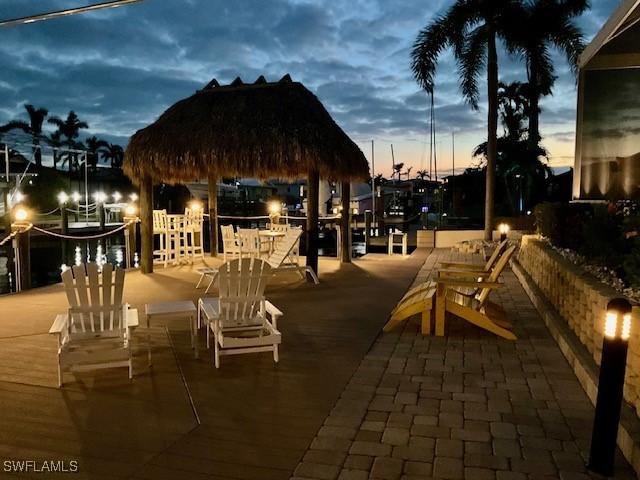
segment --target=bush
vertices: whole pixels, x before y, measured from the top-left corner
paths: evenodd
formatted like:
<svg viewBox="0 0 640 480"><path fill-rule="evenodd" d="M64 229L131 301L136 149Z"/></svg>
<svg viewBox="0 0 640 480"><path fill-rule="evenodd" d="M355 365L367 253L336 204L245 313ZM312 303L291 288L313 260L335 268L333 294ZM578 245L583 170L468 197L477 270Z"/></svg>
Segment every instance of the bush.
<svg viewBox="0 0 640 480"><path fill-rule="evenodd" d="M547 202L536 205L534 213L538 233L546 237L555 245L562 248L569 248L577 251L583 243L583 226L586 220L592 216L592 206L585 204L553 203Z"/></svg>

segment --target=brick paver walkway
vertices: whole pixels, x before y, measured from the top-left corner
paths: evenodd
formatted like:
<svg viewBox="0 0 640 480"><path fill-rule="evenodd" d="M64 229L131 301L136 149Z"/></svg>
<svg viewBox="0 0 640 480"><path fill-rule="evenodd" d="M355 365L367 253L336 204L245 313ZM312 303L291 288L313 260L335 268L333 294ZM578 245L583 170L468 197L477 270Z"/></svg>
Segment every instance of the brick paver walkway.
<svg viewBox="0 0 640 480"><path fill-rule="evenodd" d="M566 361L512 272L503 275L506 285L492 294L492 299L504 307L515 325L516 343L500 339L458 319L448 319L446 338L422 337L415 319L397 333L381 334L362 362L316 436L294 474L294 479L427 479L520 480L549 479L574 480L594 478L584 467L589 447L593 408ZM430 255L415 281L422 281L429 276L437 262L453 256L449 251L437 250ZM615 478L637 478L620 454Z"/></svg>

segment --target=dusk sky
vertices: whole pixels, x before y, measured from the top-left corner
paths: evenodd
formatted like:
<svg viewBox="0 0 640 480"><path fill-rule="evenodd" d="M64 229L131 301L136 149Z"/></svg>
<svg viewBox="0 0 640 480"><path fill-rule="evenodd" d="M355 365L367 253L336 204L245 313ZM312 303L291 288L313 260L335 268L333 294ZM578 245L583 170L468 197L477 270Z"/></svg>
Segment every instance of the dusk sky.
<svg viewBox="0 0 640 480"><path fill-rule="evenodd" d="M91 126L84 136L93 134L125 145L130 135L157 118L170 104L195 92L214 77L226 84L238 76L250 83L262 74L272 82L288 73L318 95L340 126L355 140L369 159L371 138L376 140L376 170L389 175L391 168L390 143L394 145L396 160L414 166L413 172L429 164L427 109L427 98L414 81L409 67L411 46L419 30L448 8L452 0L352 0L346 1L248 0L145 0L141 4L27 25L0 29L0 123L25 116L24 103L47 108L52 115L63 116L72 109ZM486 112L483 99L479 113L464 103L458 87L458 75L450 52L441 57L436 85L436 120L439 137L438 166L441 174L451 172L451 131L456 132L456 168L471 165L471 149L486 138ZM557 82L553 96L542 101L541 129L553 166L573 165L576 84L565 61L556 53ZM0 20L85 4L89 0L3 0L0 4ZM618 4L617 0L592 0L592 10L579 20L589 41ZM501 81L525 80L524 66L516 59L502 54L500 58Z"/></svg>

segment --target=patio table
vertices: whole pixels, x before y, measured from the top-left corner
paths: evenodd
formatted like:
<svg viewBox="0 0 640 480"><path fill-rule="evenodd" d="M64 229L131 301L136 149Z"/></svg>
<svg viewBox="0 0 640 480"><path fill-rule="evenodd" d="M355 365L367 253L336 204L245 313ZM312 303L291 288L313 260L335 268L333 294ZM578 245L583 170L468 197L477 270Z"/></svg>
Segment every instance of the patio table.
<svg viewBox="0 0 640 480"><path fill-rule="evenodd" d="M171 302L164 302L148 304L145 305L145 310L148 333L148 362L151 366L151 336L149 330L152 319L163 318L174 318L179 317L188 319L190 327L191 342L191 346L194 350L195 359L199 358L198 343L197 309L192 301L173 301Z"/></svg>
<svg viewBox="0 0 640 480"><path fill-rule="evenodd" d="M285 232L280 231L268 230L259 230L260 237L263 237L269 241L269 254L273 253L275 240L285 236Z"/></svg>

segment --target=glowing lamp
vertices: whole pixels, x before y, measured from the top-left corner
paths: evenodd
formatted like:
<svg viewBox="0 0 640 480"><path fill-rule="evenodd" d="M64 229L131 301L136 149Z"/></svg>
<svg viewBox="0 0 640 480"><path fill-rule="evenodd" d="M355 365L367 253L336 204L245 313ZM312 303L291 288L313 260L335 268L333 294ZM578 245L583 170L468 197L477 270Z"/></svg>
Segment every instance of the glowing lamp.
<svg viewBox="0 0 640 480"><path fill-rule="evenodd" d="M126 217L135 217L137 214L137 209L135 205L129 204L125 209L125 213Z"/></svg>
<svg viewBox="0 0 640 480"><path fill-rule="evenodd" d="M71 196L72 200L76 203L79 203L82 197L78 192L73 192Z"/></svg>
<svg viewBox="0 0 640 480"><path fill-rule="evenodd" d="M59 204L63 205L67 203L69 199L69 195L65 192L60 192L57 196L57 197Z"/></svg>
<svg viewBox="0 0 640 480"><path fill-rule="evenodd" d="M23 193L17 190L16 190L13 196L13 200L14 204L18 204L22 202L26 197Z"/></svg>
<svg viewBox="0 0 640 480"><path fill-rule="evenodd" d="M18 206L14 211L14 219L18 222L24 222L28 220L29 216L28 210L24 207L22 206Z"/></svg>
<svg viewBox="0 0 640 480"><path fill-rule="evenodd" d="M113 197L115 203L118 203L122 197L122 195L118 192L117 191L112 194L112 198Z"/></svg>
<svg viewBox="0 0 640 480"><path fill-rule="evenodd" d="M280 213L281 209L281 205L279 202L273 201L269 203L268 208L270 215L275 215Z"/></svg>
<svg viewBox="0 0 640 480"><path fill-rule="evenodd" d="M595 412L588 468L595 472L608 477L614 476L614 463L616 451L616 442L623 398L628 346L632 325L632 305L624 298L615 298L608 303L604 320L604 332Z"/></svg>
<svg viewBox="0 0 640 480"><path fill-rule="evenodd" d="M191 210L197 212L202 210L203 206L199 201L195 201L195 200L191 202L190 201L189 207Z"/></svg>
<svg viewBox="0 0 640 480"><path fill-rule="evenodd" d="M500 234L500 241L502 241L506 240L510 229L509 225L505 223L501 223L498 227L498 230Z"/></svg>
<svg viewBox="0 0 640 480"><path fill-rule="evenodd" d="M129 195L129 199L133 202L136 202L138 199L138 195L136 193L132 193Z"/></svg>
<svg viewBox="0 0 640 480"><path fill-rule="evenodd" d="M107 197L107 195L103 192L99 191L101 192L95 192L93 195L94 200L98 203L103 203L106 201Z"/></svg>

